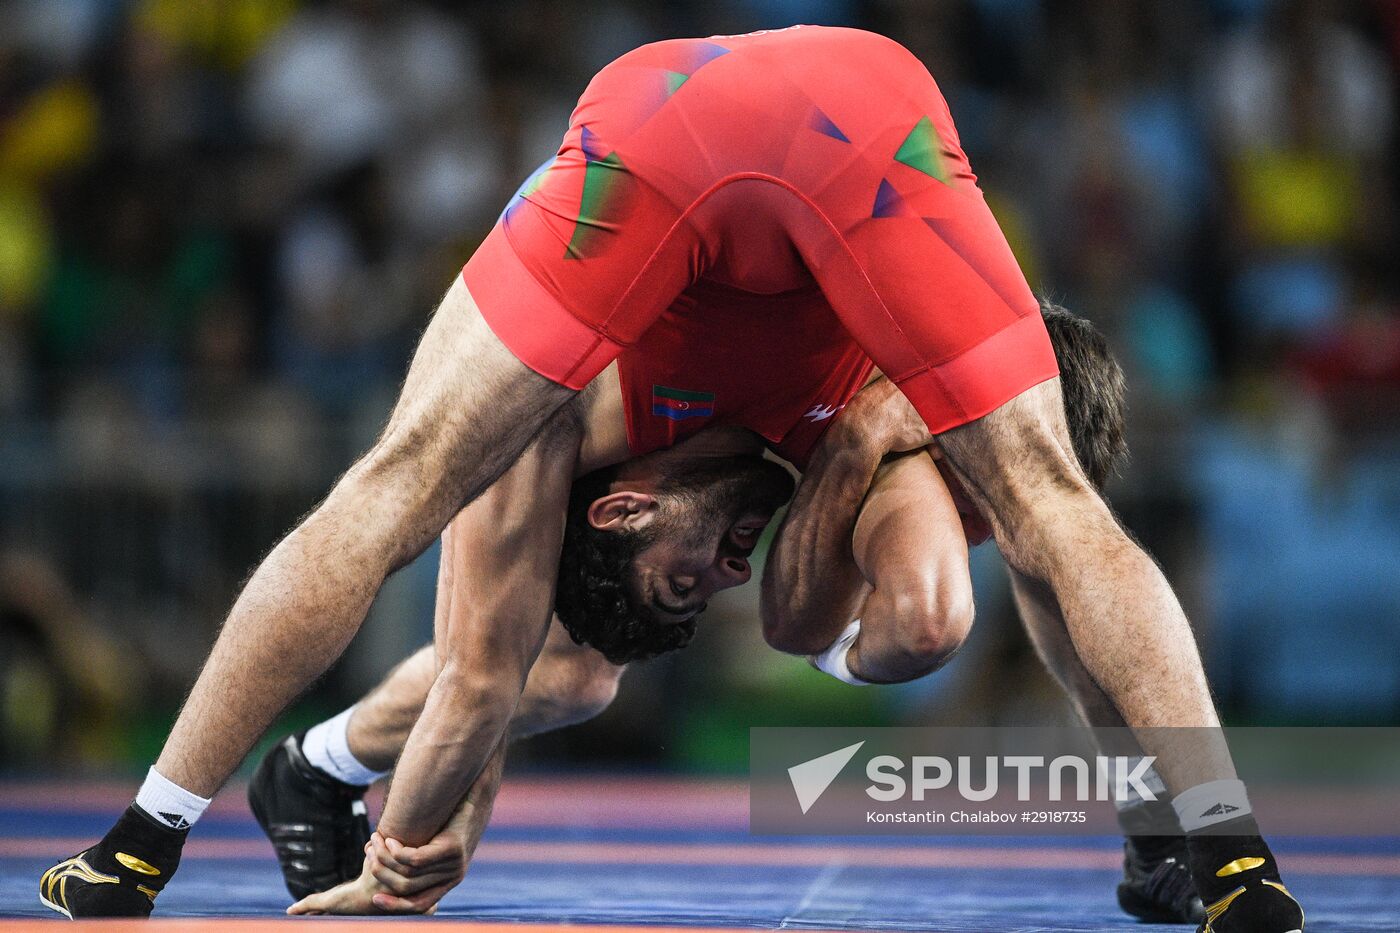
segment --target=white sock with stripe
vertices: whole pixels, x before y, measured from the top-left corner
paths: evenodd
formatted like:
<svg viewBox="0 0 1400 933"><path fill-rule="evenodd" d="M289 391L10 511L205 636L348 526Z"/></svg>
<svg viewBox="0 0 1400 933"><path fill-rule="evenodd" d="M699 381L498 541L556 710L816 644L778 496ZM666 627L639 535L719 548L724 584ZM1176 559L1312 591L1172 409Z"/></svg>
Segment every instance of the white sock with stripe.
<svg viewBox="0 0 1400 933"><path fill-rule="evenodd" d="M1172 804L1177 813L1184 831L1192 833L1209 826L1250 815L1252 811L1243 782L1236 779L1211 781L1190 788L1173 799Z"/></svg>
<svg viewBox="0 0 1400 933"><path fill-rule="evenodd" d="M202 798L172 782L151 767L135 798L135 805L162 824L178 830L186 830L196 822L211 803L211 799Z"/></svg>

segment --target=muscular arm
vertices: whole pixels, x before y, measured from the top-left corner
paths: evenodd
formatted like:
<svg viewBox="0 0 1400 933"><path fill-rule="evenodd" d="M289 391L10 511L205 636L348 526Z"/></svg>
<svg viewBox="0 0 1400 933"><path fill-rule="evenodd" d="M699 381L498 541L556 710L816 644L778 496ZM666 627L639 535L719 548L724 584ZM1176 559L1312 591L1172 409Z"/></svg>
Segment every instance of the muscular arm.
<svg viewBox="0 0 1400 933"><path fill-rule="evenodd" d="M902 394L882 377L858 392L817 444L794 499L776 535L765 566L761 597L761 613L765 638L773 648L795 654L813 654L824 650L860 612L869 584L852 551L857 519L884 457L891 452L922 448L932 440Z"/></svg>
<svg viewBox="0 0 1400 933"><path fill-rule="evenodd" d="M597 650L575 644L560 624L552 624L543 650L531 669L508 729L438 837L408 858L397 845L389 854L388 845L377 838L369 860L369 872L394 899L375 902L385 910L419 913L431 909L443 895L461 880L487 826L502 777L508 741L578 723L603 711L615 697L623 668L609 663ZM378 771L392 768L421 712L436 677L437 665L433 645L428 645L400 664L357 707L349 725L349 743L357 759Z"/></svg>
<svg viewBox="0 0 1400 933"><path fill-rule="evenodd" d="M764 637L770 646L787 653L809 655L823 651L858 614L868 591L868 583L856 561L852 543L859 512L885 452L838 421L815 451L770 549L761 586L760 607Z"/></svg>
<svg viewBox="0 0 1400 933"><path fill-rule="evenodd" d="M551 617L565 513L579 441L579 425L567 410L554 420L549 431L533 444L479 502L461 515L445 539L439 590L446 598L434 624L438 670L421 715L409 735L380 824L381 834L411 846L427 842L443 826L504 736L532 666L543 645Z"/></svg>
<svg viewBox="0 0 1400 933"><path fill-rule="evenodd" d="M863 625L847 659L853 673L871 682L898 682L922 676L942 665L965 638L972 621L972 591L967 569L967 545L960 518L934 461L923 448L889 459L887 453L928 440L921 421L894 387L882 379L861 391L819 444L766 563L762 599L765 636L773 647L793 653L812 654L825 650L857 616Z"/></svg>
<svg viewBox="0 0 1400 933"><path fill-rule="evenodd" d="M425 846L408 849L376 833L361 880L374 880L376 887L356 894L356 881L326 894L312 895L294 908L294 912L360 913L367 911L371 896L375 907L390 912L422 913L433 910L440 897L461 881L488 822L501 780L508 741L585 720L605 709L615 696L623 667L612 665L597 650L575 644L560 624L551 624L543 647L530 672L505 734L439 834ZM376 770L389 770L399 757L437 679L439 666L435 645L427 645L400 664L357 706L349 724L349 745L357 759ZM445 627L459 602L453 595L475 571L481 541L472 539L475 522L465 513L455 520L445 535L437 614L440 629ZM468 510L492 508L490 492Z"/></svg>
<svg viewBox="0 0 1400 933"><path fill-rule="evenodd" d="M945 664L964 641L973 623L973 596L968 564L968 548L960 519L947 487L932 458L924 450L900 456L880 467L857 521L853 541L854 559L871 588L860 613L862 628L848 655L848 666L857 677L876 683L902 682L924 676Z"/></svg>

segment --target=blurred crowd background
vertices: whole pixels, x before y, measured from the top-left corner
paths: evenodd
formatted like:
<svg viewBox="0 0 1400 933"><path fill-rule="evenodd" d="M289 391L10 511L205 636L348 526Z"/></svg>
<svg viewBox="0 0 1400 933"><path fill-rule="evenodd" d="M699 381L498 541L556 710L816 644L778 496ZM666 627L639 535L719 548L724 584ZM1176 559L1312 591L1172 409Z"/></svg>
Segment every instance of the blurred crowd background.
<svg viewBox="0 0 1400 933"><path fill-rule="evenodd" d="M427 315L520 181L556 149L573 103L596 68L647 40L816 22L865 26L897 38L924 60L948 97L966 151L1033 287L1094 320L1110 337L1130 376L1132 464L1111 489L1114 505L1167 569L1192 615L1227 719L1237 723L1398 723L1400 715L1400 257L1397 241L1397 63L1400 59L1400 4L1390 0L527 0L455 3L408 0L8 0L0 15L0 769L138 769L150 760L245 574L375 436ZM715 601L691 650L630 671L616 706L595 723L528 743L517 756L544 767L571 762L720 770L744 766L748 725L867 723L1027 723L1060 721L1066 710L1019 633L993 548L975 553L980 617L972 642L943 673L905 689L852 690L760 646L754 586ZM435 552L392 579L350 655L287 718L297 724L336 710L430 635Z"/></svg>

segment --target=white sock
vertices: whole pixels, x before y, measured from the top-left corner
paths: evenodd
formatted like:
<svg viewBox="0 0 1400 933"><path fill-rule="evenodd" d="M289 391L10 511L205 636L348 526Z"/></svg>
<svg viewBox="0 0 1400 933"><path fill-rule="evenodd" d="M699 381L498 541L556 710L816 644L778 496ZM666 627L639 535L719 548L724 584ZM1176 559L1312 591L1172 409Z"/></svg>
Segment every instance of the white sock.
<svg viewBox="0 0 1400 933"><path fill-rule="evenodd" d="M352 706L334 717L311 728L302 741L302 751L310 764L327 774L347 784L362 786L369 785L387 775L389 771L375 771L362 764L352 753L348 744L348 728L350 719L356 707Z"/></svg>
<svg viewBox="0 0 1400 933"><path fill-rule="evenodd" d="M1172 799L1172 804L1177 813L1184 831L1190 833L1215 824L1249 815L1252 812L1243 782L1237 779L1211 781L1191 788Z"/></svg>
<svg viewBox="0 0 1400 933"><path fill-rule="evenodd" d="M136 805L159 822L179 830L187 829L197 821L212 801L199 796L170 781L151 767L134 801Z"/></svg>

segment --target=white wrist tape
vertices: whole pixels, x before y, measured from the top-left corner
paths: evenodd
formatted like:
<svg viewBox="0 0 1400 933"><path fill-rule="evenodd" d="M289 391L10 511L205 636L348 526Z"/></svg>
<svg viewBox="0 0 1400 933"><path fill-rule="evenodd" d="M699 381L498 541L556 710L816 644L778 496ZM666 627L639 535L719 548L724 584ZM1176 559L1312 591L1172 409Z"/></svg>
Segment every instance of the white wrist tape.
<svg viewBox="0 0 1400 933"><path fill-rule="evenodd" d="M850 649L860 632L861 626L860 619L853 620L837 639L829 647L819 654L811 656L810 660L814 667L845 683L858 686L868 685L871 683L856 676L850 671L847 660Z"/></svg>

